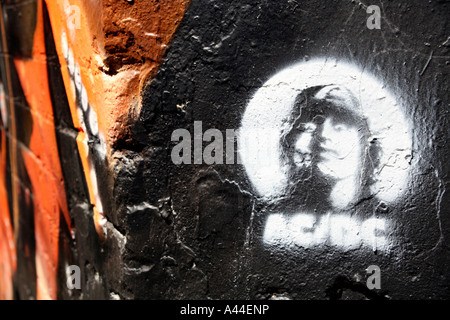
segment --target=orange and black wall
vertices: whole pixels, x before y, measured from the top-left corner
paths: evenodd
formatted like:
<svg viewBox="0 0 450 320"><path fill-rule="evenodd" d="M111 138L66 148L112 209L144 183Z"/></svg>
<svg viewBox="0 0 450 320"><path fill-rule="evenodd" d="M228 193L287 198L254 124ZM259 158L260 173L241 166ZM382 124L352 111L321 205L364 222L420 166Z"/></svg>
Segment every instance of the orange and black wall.
<svg viewBox="0 0 450 320"><path fill-rule="evenodd" d="M331 289L357 291L358 286L340 286L335 280L360 274L370 265L380 265L384 289L374 297L443 299L449 297L449 161L449 107L448 86L450 53L448 29L448 1L373 1L383 9L382 30L366 29L367 12L359 1L235 1L177 0L171 1L1 0L0 103L0 299L266 299L278 294L294 299L326 299ZM332 249L270 252L260 242L266 206L256 195L241 165L176 165L171 161L172 131L183 127L193 133L195 121L202 121L203 128L238 129L248 101L270 76L291 64L318 56L349 60L371 73L381 75L394 91L407 96L410 105L404 112L413 125L413 148L419 156L405 198L388 208L396 230L396 244L389 255L357 250L343 252ZM68 289L66 282L70 264L81 267L81 289ZM73 8L79 8L80 16L75 18Z"/></svg>

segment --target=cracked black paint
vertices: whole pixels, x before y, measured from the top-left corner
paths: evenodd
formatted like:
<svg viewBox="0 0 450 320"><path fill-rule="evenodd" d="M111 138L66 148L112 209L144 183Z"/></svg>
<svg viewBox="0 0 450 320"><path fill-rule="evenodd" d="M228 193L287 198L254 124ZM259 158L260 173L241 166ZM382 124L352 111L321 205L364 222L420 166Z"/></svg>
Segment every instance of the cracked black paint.
<svg viewBox="0 0 450 320"><path fill-rule="evenodd" d="M108 199L106 214L111 222L103 252L92 258L102 265L102 281L99 286L107 293L125 298L154 299L266 299L276 296L292 299L317 299L342 298L343 289L363 294L346 295L353 299L389 297L393 299L441 299L450 297L448 237L450 231L448 186L450 149L447 143L449 129L447 81L449 74L450 54L448 44L448 2L401 1L364 3L357 1L212 1L194 0L187 11L156 77L143 89L141 114L131 133L135 148L115 150L111 166L115 177L113 183L105 173L99 180L106 182L103 199ZM406 102L405 116L413 122L413 170L405 198L394 204L358 204L358 210L375 210L391 219L394 225L395 243L388 255L367 249L345 251L330 247L273 251L264 246L261 240L265 217L270 208L256 196L241 165L174 165L170 160L172 131L182 127L193 133L194 121L203 121L203 129L216 128L222 131L238 128L246 105L253 94L269 77L286 66L315 56L344 58L385 80L395 94ZM367 277L364 270L373 263L381 268L382 292L369 293L362 287ZM381 30L368 30L366 7L371 4L380 5L382 18Z"/></svg>

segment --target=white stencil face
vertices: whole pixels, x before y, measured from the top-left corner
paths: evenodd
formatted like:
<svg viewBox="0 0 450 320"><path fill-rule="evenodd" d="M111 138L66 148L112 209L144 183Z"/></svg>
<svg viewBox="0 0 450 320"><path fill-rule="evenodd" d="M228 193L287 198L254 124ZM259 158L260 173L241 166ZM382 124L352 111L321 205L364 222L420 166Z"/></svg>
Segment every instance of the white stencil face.
<svg viewBox="0 0 450 320"><path fill-rule="evenodd" d="M319 146L320 150L317 155L318 157L318 168L324 174L340 180L357 175L358 166L361 156L360 138L356 127L352 127L336 121L331 118L325 120L320 131L316 124L309 122L305 124L305 131L298 135L295 144L294 162L296 166L303 168L307 168L311 166L313 153L311 145L315 137L320 140Z"/></svg>
<svg viewBox="0 0 450 320"><path fill-rule="evenodd" d="M388 245L384 235L386 224L384 218L377 219L377 228L373 227L373 220L366 221L342 215L352 203L356 202L363 189L379 201L394 202L406 189L411 148L410 129L396 100L388 90L386 84L351 64L325 59L317 59L293 65L274 75L255 93L246 108L238 134L239 140L239 155L249 179L260 198L271 203L276 203L280 200L288 201L294 186L298 197L298 192L310 193L317 197L316 202L327 202L326 209L309 212L307 207L299 205L297 214L299 218L295 218L295 212L279 213L268 219L265 230L266 242L273 243L275 234L277 243L296 243L303 245L318 245L323 241L342 247L353 247L366 243L374 244L366 239L376 237L378 245ZM314 221L315 232L296 228L297 221ZM316 185L304 183L300 178L310 181L316 179L326 181L321 190L310 190ZM374 235L366 230L378 231ZM322 218L331 214L330 219ZM332 217L339 214L339 219ZM326 227L317 228L318 224Z"/></svg>
<svg viewBox="0 0 450 320"><path fill-rule="evenodd" d="M367 123L371 136L366 138L371 140L376 139L382 151L379 158L375 174L376 180L372 187L372 191L381 200L388 202L393 201L404 192L408 177L409 160L411 155L411 140L409 127L399 106L385 84L371 75L348 63L323 59L316 59L288 67L271 77L254 95L247 106L238 133L240 143L239 156L248 176L259 196L268 200L283 196L288 186L288 167L282 160L280 142L280 138L294 109L297 96L307 89L316 86L326 87L314 96L318 99L322 99L352 108L354 113L361 115ZM345 157L337 157L340 161L325 161L321 166L324 172L341 176L347 174L346 170L355 163L355 156L361 163L361 155L358 155L358 147L367 142L356 143L356 136L349 123L339 125L329 133L337 140L333 148ZM299 136L295 147L298 152L294 162L299 166L307 166L312 155L308 148L313 129L309 127L304 136ZM333 158L331 153L324 153L325 158Z"/></svg>

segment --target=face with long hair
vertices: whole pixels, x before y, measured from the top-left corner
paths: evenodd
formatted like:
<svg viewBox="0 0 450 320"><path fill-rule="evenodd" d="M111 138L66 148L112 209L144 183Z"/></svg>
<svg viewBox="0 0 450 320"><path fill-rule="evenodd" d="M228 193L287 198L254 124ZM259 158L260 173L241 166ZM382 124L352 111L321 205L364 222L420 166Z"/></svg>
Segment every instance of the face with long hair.
<svg viewBox="0 0 450 320"><path fill-rule="evenodd" d="M367 159L369 148L369 131L365 119L357 111L357 103L353 96L339 88L331 87L307 88L297 99L292 116L281 138L281 144L284 150L283 157L289 168L290 192L305 205L320 211L332 208L344 208L356 199L361 190L361 185L366 183L367 177Z"/></svg>

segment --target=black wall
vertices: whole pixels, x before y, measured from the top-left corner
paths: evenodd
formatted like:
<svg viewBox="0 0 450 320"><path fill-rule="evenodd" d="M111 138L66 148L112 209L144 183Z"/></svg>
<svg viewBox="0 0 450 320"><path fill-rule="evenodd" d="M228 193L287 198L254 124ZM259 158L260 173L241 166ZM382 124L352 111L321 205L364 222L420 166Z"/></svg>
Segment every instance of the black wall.
<svg viewBox="0 0 450 320"><path fill-rule="evenodd" d="M118 227L127 237L123 259L125 272L121 292L124 297L145 298L217 299L286 297L292 299L362 298L433 299L449 297L449 198L448 193L450 148L446 142L449 130L448 82L450 57L448 26L449 1L374 1L370 3L355 1L260 1L246 0L212 1L194 0L187 11L156 77L145 87L140 117L134 128L134 137L140 146L121 150L123 157L118 160L114 190ZM194 121L202 121L203 129L217 128L225 134L225 129L238 129L247 104L257 90L273 75L287 66L316 57L344 59L381 79L397 97L404 101L402 112L412 125L412 155L408 188L402 198L389 206L387 216L394 226L391 234L395 240L391 250L383 253L365 248L345 250L329 246L273 250L263 244L262 231L270 206L255 192L242 165L173 164L170 155L175 143L170 141L174 129L185 128L193 135ZM381 271L381 289L368 293L359 289L369 276L364 270L370 265L378 265ZM381 29L368 29L365 24L370 15L366 11L368 4L381 7ZM355 208L359 210L374 210L366 203L358 203Z"/></svg>

